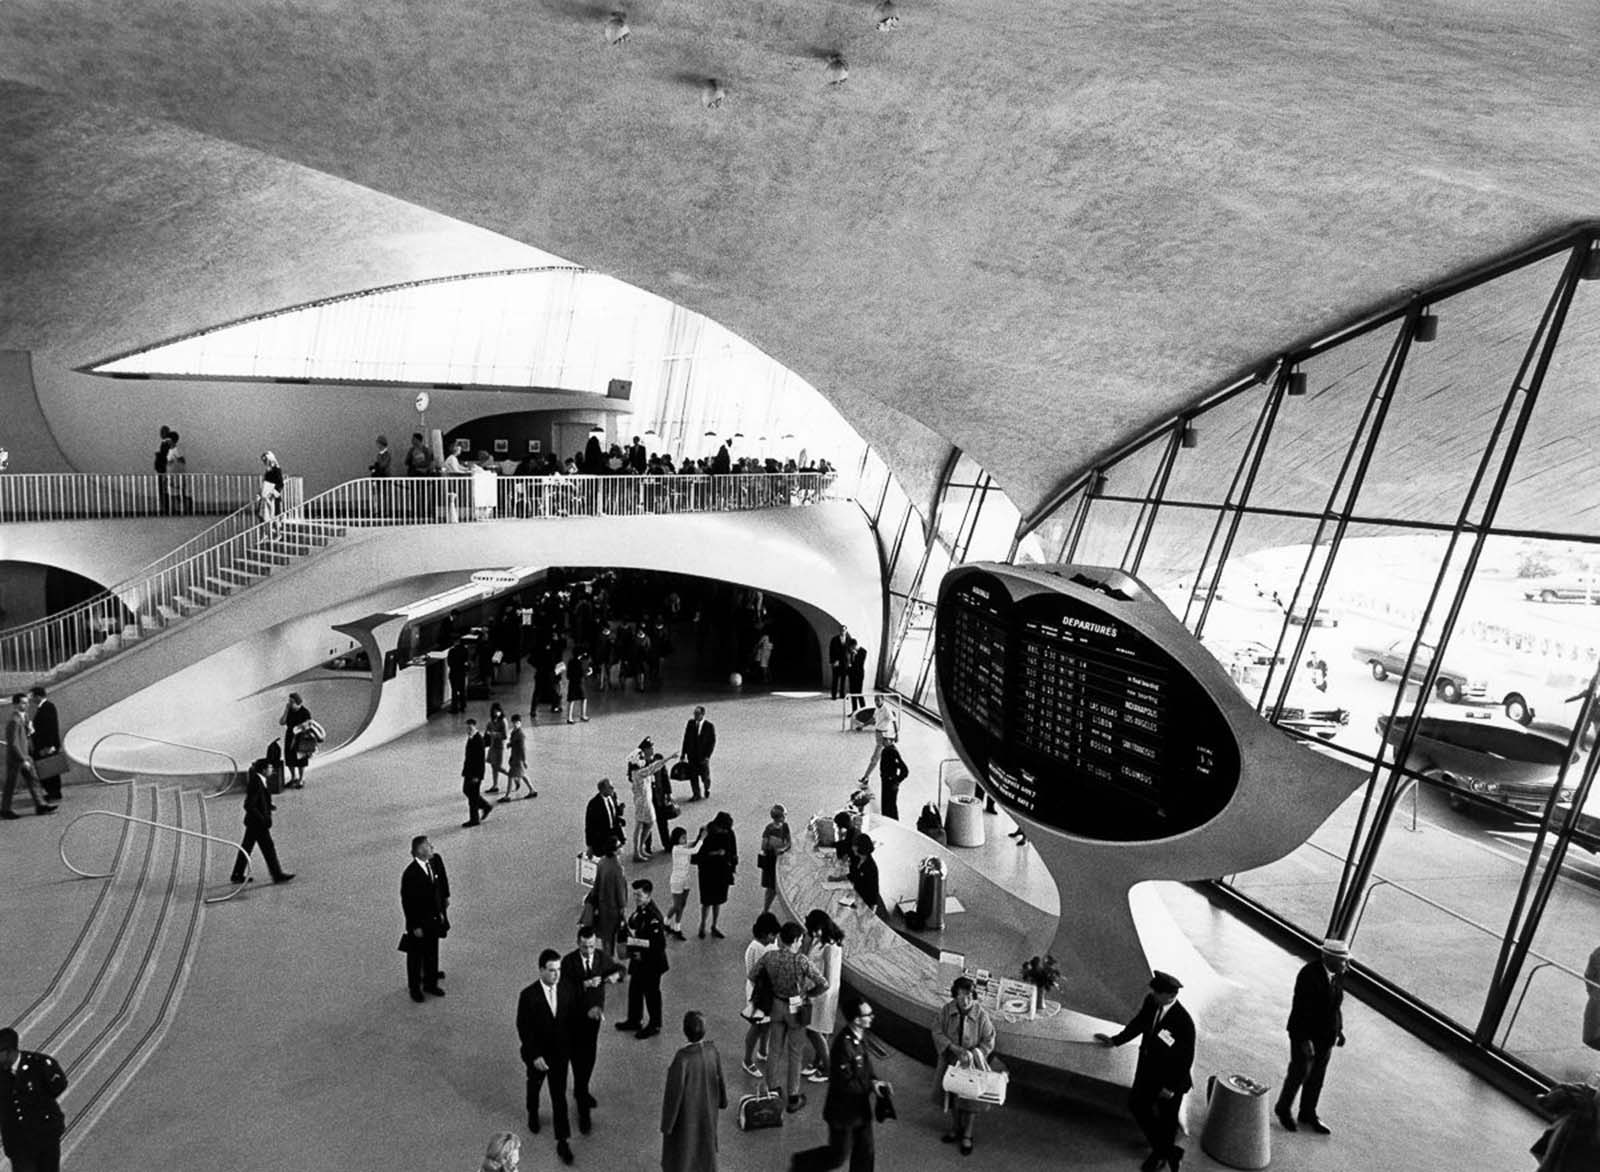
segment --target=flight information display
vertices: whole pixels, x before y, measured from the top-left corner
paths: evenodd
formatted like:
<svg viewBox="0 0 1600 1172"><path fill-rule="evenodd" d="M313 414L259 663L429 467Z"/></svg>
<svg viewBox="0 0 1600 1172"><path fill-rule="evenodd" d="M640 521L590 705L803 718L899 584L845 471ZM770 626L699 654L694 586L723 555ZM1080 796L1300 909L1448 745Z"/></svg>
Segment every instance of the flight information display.
<svg viewBox="0 0 1600 1172"><path fill-rule="evenodd" d="M1222 810L1237 785L1240 759L1237 741L1217 705L1171 653L1115 615L1117 598L1087 598L1028 582L1019 599L1008 582L986 570L963 568L946 577L938 604L936 666L942 709L949 729L984 785L1019 812L1071 834L1123 841L1165 837L1199 826Z"/></svg>

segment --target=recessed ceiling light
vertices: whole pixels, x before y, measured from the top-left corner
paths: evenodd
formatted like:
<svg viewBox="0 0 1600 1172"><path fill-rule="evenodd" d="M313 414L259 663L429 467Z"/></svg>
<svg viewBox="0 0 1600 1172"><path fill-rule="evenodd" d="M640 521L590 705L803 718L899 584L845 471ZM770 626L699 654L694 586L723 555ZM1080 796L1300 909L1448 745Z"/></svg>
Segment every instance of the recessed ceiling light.
<svg viewBox="0 0 1600 1172"><path fill-rule="evenodd" d="M701 97L702 105L708 109L719 108L723 103L726 97L726 88L723 82L715 78L709 78L701 85Z"/></svg>
<svg viewBox="0 0 1600 1172"><path fill-rule="evenodd" d="M886 31L898 28L900 21L899 11L893 0L882 0L872 9L877 29L881 31Z"/></svg>
<svg viewBox="0 0 1600 1172"><path fill-rule="evenodd" d="M828 84L833 86L842 85L849 77L849 71L846 63L842 56L834 54L827 59L825 70Z"/></svg>
<svg viewBox="0 0 1600 1172"><path fill-rule="evenodd" d="M621 11L613 11L604 24L604 34L606 42L610 45L614 46L622 44L631 34L631 30L627 22L626 13Z"/></svg>

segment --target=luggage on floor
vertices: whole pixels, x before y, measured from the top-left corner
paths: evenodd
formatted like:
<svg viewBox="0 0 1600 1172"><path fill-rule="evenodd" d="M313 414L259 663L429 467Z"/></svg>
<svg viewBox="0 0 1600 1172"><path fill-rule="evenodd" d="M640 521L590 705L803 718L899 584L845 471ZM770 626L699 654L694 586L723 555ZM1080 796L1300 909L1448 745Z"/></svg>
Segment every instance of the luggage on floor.
<svg viewBox="0 0 1600 1172"><path fill-rule="evenodd" d="M754 1093L745 1095L739 1101L737 1113L737 1124L740 1129L748 1131L782 1126L784 1112L783 1099L777 1092L769 1090L765 1081L760 1080Z"/></svg>

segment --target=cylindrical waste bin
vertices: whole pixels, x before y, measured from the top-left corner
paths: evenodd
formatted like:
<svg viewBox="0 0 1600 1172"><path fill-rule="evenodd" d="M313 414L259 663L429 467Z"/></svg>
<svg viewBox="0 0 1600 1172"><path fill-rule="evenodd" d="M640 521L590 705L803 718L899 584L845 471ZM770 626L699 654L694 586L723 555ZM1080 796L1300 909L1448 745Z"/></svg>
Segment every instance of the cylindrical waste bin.
<svg viewBox="0 0 1600 1172"><path fill-rule="evenodd" d="M1243 1075L1235 1074L1226 1076L1212 1076L1207 1085L1209 1112L1200 1144L1204 1151L1219 1162L1234 1168L1253 1170L1265 1168L1270 1162L1269 1087Z"/></svg>
<svg viewBox="0 0 1600 1172"><path fill-rule="evenodd" d="M949 846L967 847L984 845L985 839L982 802L975 797L956 795L949 799L946 820L946 829Z"/></svg>
<svg viewBox="0 0 1600 1172"><path fill-rule="evenodd" d="M919 879L916 906L916 916L926 930L942 930L945 910L945 887L946 875L943 860L934 855L924 859L919 868Z"/></svg>

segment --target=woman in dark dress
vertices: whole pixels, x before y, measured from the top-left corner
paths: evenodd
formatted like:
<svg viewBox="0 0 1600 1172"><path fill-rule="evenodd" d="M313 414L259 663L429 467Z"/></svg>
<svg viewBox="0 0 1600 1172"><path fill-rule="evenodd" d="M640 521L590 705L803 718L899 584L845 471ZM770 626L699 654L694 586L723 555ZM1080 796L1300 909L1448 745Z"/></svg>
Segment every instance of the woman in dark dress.
<svg viewBox="0 0 1600 1172"><path fill-rule="evenodd" d="M497 701L491 704L486 727L487 744L486 763L491 773L491 782L484 792L497 792L499 787L499 778L505 770L505 752L509 734L509 726L503 708Z"/></svg>
<svg viewBox="0 0 1600 1172"><path fill-rule="evenodd" d="M586 652L580 650L574 657L568 670L567 711L567 724L574 723L577 718L584 722L588 722L586 681L591 672L590 659Z"/></svg>
<svg viewBox="0 0 1600 1172"><path fill-rule="evenodd" d="M734 883L738 858L732 818L726 811L718 813L706 827L702 844L691 860L698 868L701 910L699 938L704 939L706 935L706 916L710 913L712 935L719 939L724 937L718 926L720 908L727 900L730 886Z"/></svg>

